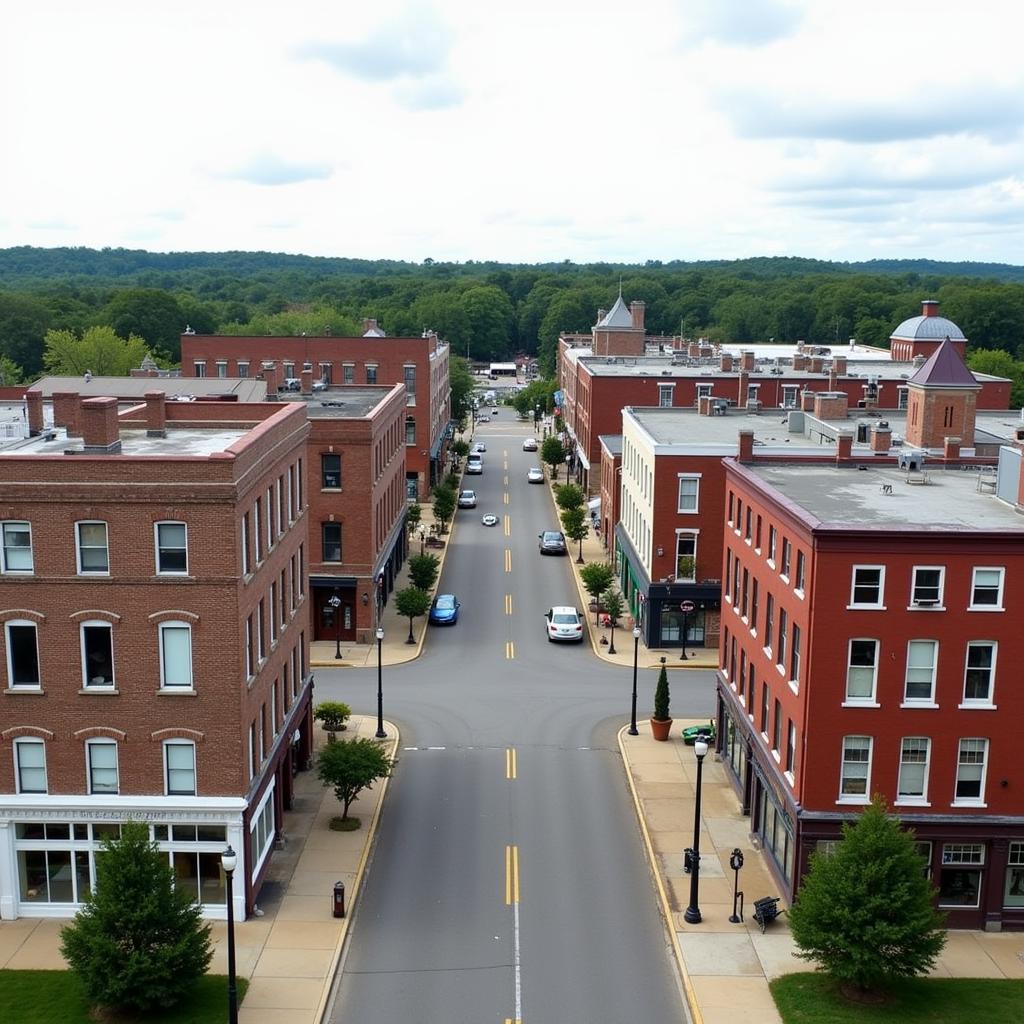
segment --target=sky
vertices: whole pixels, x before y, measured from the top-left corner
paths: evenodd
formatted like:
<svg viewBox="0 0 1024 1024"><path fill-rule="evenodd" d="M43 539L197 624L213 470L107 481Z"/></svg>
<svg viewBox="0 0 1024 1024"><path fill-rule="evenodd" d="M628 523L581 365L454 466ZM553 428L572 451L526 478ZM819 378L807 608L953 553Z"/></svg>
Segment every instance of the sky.
<svg viewBox="0 0 1024 1024"><path fill-rule="evenodd" d="M793 256L838 260L917 258L1024 263L1024 8L1015 0L531 0L58 0L10 0L0 12L0 245L121 247L159 251L259 250L372 259L627 262Z"/></svg>

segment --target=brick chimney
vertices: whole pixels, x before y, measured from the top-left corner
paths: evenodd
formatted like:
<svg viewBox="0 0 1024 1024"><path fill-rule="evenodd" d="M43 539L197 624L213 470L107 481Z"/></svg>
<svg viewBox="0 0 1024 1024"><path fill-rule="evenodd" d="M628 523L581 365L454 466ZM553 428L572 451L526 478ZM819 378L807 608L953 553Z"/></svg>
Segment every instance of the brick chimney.
<svg viewBox="0 0 1024 1024"><path fill-rule="evenodd" d="M843 392L829 392L816 392L814 398L813 413L816 418L825 420L834 419L845 419L848 415L848 396Z"/></svg>
<svg viewBox="0 0 1024 1024"><path fill-rule="evenodd" d="M892 431L889 426L882 426L881 423L877 423L872 426L870 433L870 447L873 452L889 452L891 447Z"/></svg>
<svg viewBox="0 0 1024 1024"><path fill-rule="evenodd" d="M795 353L793 357L793 369L796 371L802 371L806 370L808 361L806 356L802 353Z"/></svg>
<svg viewBox="0 0 1024 1024"><path fill-rule="evenodd" d="M733 368L733 357L731 353L726 352L722 352L720 356L720 372L731 372Z"/></svg>
<svg viewBox="0 0 1024 1024"><path fill-rule="evenodd" d="M841 431L837 437L837 442L836 457L837 461L849 460L852 456L853 438L852 432L846 431Z"/></svg>
<svg viewBox="0 0 1024 1024"><path fill-rule="evenodd" d="M26 415L30 437L38 436L44 427L43 408L43 396L40 391L30 390L25 393Z"/></svg>
<svg viewBox="0 0 1024 1024"><path fill-rule="evenodd" d="M833 373L837 376L845 376L847 373L847 358L844 356L835 356L833 359Z"/></svg>
<svg viewBox="0 0 1024 1024"><path fill-rule="evenodd" d="M944 438L944 449L943 456L946 461L960 459L960 454L962 439L959 437L950 436Z"/></svg>
<svg viewBox="0 0 1024 1024"><path fill-rule="evenodd" d="M311 364L304 364L301 374L301 395L312 395L313 371Z"/></svg>
<svg viewBox="0 0 1024 1024"><path fill-rule="evenodd" d="M630 310L632 317L632 324L633 328L643 330L645 325L645 302L641 300L635 300L630 303Z"/></svg>
<svg viewBox="0 0 1024 1024"><path fill-rule="evenodd" d="M745 408L747 401L748 375L746 371L741 369L738 376L737 393L737 397L736 402L739 409Z"/></svg>
<svg viewBox="0 0 1024 1024"><path fill-rule="evenodd" d="M81 404L81 432L86 453L118 454L122 448L119 435L118 401L115 397L86 398Z"/></svg>
<svg viewBox="0 0 1024 1024"><path fill-rule="evenodd" d="M738 442L739 446L738 457L739 461L744 462L748 462L753 461L754 433L752 430L741 430L739 433Z"/></svg>
<svg viewBox="0 0 1024 1024"><path fill-rule="evenodd" d="M815 402L816 392L805 388L800 394L801 406L801 410L805 412L813 412L815 407Z"/></svg>
<svg viewBox="0 0 1024 1024"><path fill-rule="evenodd" d="M261 367L262 375L266 385L268 400L275 400L282 383L278 366L276 362L271 360L262 362Z"/></svg>
<svg viewBox="0 0 1024 1024"><path fill-rule="evenodd" d="M687 347L687 353L690 358L699 358L701 353L699 341L691 341Z"/></svg>
<svg viewBox="0 0 1024 1024"><path fill-rule="evenodd" d="M80 435L79 418L80 397L77 392L52 392L53 419L54 425L65 428L69 437Z"/></svg>
<svg viewBox="0 0 1024 1024"><path fill-rule="evenodd" d="M145 418L146 416L147 437L166 437L166 397L163 391L152 390L146 392L144 396L146 405Z"/></svg>
<svg viewBox="0 0 1024 1024"><path fill-rule="evenodd" d="M743 351L741 354L741 368L748 372L753 372L755 368L755 355L754 351Z"/></svg>
<svg viewBox="0 0 1024 1024"><path fill-rule="evenodd" d="M819 373L823 372L824 360L819 356L812 356L809 362L809 372L814 373Z"/></svg>
<svg viewBox="0 0 1024 1024"><path fill-rule="evenodd" d="M712 396L701 395L698 400L698 414L704 416L709 416L713 414Z"/></svg>
<svg viewBox="0 0 1024 1024"><path fill-rule="evenodd" d="M930 300L922 300L922 310L921 315L925 317L939 316L939 300L928 299Z"/></svg>
<svg viewBox="0 0 1024 1024"><path fill-rule="evenodd" d="M829 374L829 391L833 392L838 389L838 381L836 372L833 367Z"/></svg>

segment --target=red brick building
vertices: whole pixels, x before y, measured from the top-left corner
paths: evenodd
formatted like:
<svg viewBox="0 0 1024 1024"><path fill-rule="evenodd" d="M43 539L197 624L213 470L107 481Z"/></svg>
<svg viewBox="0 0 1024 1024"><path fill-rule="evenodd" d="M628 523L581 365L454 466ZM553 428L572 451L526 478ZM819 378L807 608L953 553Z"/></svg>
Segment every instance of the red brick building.
<svg viewBox="0 0 1024 1024"><path fill-rule="evenodd" d="M953 459L933 461L858 458L845 440L831 465L779 459L776 453L758 453L750 436L741 439L739 458L726 460L722 624L718 689L719 749L746 815L785 894L794 894L813 850L826 848L875 792L884 795L893 813L915 831L924 869L939 887L938 903L954 928L1024 929L1024 810L1016 749L1024 701L1013 670L1024 654L1018 622L1024 602L1024 534L1020 444L1007 444L999 451L998 474L960 465ZM916 399L949 411L958 432L965 425L956 415L976 383L939 387L943 356L937 352L917 389ZM941 415L918 435L919 451L949 451L975 442L972 436L946 438Z"/></svg>
<svg viewBox="0 0 1024 1024"><path fill-rule="evenodd" d="M452 435L449 375L449 346L429 331L421 337L401 338L384 336L374 321L366 320L367 333L359 338L229 336L182 334L182 373L189 377L247 378L261 374L263 361L276 361L280 373L271 392L291 381L303 393L309 394L325 385L404 385L408 394L403 438L406 446L406 494L409 499L424 499L444 474L448 443Z"/></svg>
<svg viewBox="0 0 1024 1024"><path fill-rule="evenodd" d="M229 842L240 854L236 911L243 916L256 902L291 795L293 771L307 765L311 753L308 601L308 422L304 406L236 403L167 403L159 390L119 417L116 398L64 399L54 410L54 428L43 429L42 395L31 391L25 396L31 436L0 449L0 670L0 916L70 916L92 883L99 841L129 819L145 821L184 886L213 918L226 913L220 854Z"/></svg>

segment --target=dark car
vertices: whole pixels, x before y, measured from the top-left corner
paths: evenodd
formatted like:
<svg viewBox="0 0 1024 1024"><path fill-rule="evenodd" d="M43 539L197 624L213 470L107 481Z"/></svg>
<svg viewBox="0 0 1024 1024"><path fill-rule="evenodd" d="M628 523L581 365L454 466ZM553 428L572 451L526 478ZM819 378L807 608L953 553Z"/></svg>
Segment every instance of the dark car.
<svg viewBox="0 0 1024 1024"><path fill-rule="evenodd" d="M539 539L539 550L541 554L554 554L563 555L567 552L564 534L559 531L545 531L538 535Z"/></svg>
<svg viewBox="0 0 1024 1024"><path fill-rule="evenodd" d="M441 594L435 597L430 609L429 618L430 623L441 625L453 625L457 623L460 606L460 603L454 594Z"/></svg>

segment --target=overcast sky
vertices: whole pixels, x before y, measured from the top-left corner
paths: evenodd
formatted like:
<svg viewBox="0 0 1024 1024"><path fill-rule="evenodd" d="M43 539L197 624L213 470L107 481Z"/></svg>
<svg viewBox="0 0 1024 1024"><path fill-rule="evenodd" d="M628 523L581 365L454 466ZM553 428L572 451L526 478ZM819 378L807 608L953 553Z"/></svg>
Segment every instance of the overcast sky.
<svg viewBox="0 0 1024 1024"><path fill-rule="evenodd" d="M258 250L403 260L631 261L789 255L852 260L888 257L1024 262L1024 60L1020 57L1024 10L1015 0L482 0L9 0L0 10L0 244L119 246L157 250Z"/></svg>

